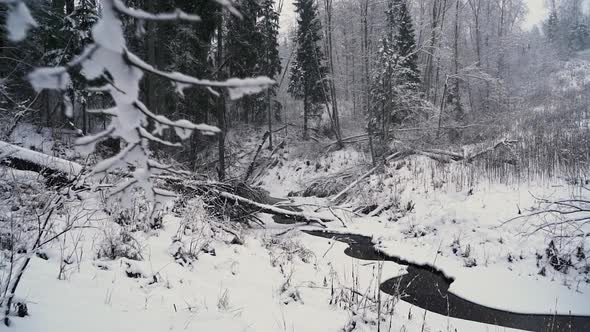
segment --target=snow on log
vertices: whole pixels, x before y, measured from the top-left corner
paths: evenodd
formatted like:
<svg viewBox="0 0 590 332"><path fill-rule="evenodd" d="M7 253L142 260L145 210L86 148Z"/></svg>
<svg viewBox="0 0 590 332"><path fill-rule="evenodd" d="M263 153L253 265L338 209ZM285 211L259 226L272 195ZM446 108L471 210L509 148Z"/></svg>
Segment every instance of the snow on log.
<svg viewBox="0 0 590 332"><path fill-rule="evenodd" d="M310 222L315 222L327 229L327 226L323 223L335 221L333 219L324 217L314 213L309 213L296 211L292 211L284 209L271 205L259 203L249 199L226 192L218 191L220 196L238 203L248 205L253 207L258 208L260 213L266 213L276 215L281 215L298 219L304 220Z"/></svg>
<svg viewBox="0 0 590 332"><path fill-rule="evenodd" d="M50 182L57 183L69 182L75 179L83 170L83 166L77 163L51 156L35 151L16 146L5 142L0 141L0 163L16 169L38 172L50 179Z"/></svg>

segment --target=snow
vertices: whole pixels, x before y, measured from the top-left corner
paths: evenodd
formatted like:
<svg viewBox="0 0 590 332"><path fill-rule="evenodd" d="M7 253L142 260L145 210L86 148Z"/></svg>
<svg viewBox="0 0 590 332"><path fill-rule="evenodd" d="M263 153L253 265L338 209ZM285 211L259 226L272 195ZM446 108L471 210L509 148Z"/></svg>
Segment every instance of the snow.
<svg viewBox="0 0 590 332"><path fill-rule="evenodd" d="M57 280L61 257L58 243L47 249L49 261L35 257L16 295L28 304L32 316L22 319L12 317L14 331L126 331L137 328L145 332L199 330L232 331L340 331L347 322L356 321L358 331L375 331L375 314L369 311L356 315L340 301L338 305L330 304L332 278L338 289L355 289L372 297L376 295L378 263L353 259L344 254L345 244L331 240L313 237L294 230L283 236L285 244L268 245L271 235L285 231L293 226L275 224L269 215L261 214L267 229L247 231L244 246L232 245L214 239L192 264L181 266L172 256L179 244L172 241L178 236L180 219L166 213L162 230L132 233L141 245L143 260L97 258L96 251L105 230L112 226L105 216L99 215L92 219L92 228L83 230L82 260L68 267L65 280ZM455 279L450 288L451 292L468 300L488 307L522 313L589 315L588 284L583 281L584 275L573 269L564 274L541 262L547 269L547 276L540 276L535 254L548 246L545 234L521 235L535 225L535 220L521 220L502 225L520 210L524 211L537 205L537 197L570 197L574 190L561 179L503 184L480 177L481 181L467 184L457 180L470 178L461 165L438 166L425 157L413 157L401 167L395 164L382 175L373 175L351 195L359 202L383 203L398 200L401 207L411 201L415 206L413 211L402 216L385 211L380 216L360 218L343 207L333 207L333 211L345 221L347 228L337 221L325 224L336 232L365 234L373 237L378 249L412 262L433 265ZM282 164L263 177L262 181L276 196L300 188L314 178L333 174L363 163L365 156L351 149L327 154L318 160L319 168L293 149L282 158ZM503 328L447 317L428 312L424 321L422 310L400 300L393 318L393 330L421 331L423 323L426 329L456 329L460 331L499 331ZM334 218L327 209L317 210L317 205L327 205L328 199L311 198L292 198L294 205L300 205L308 216ZM381 281L404 274L405 266L385 261ZM309 252L302 256L284 251L283 247L296 252ZM478 264L470 269L464 265L472 259ZM22 177L35 178L26 172ZM280 211L280 204L272 210Z"/></svg>
<svg viewBox="0 0 590 332"><path fill-rule="evenodd" d="M299 258L279 261L281 265L272 266L271 262L283 256L273 248L269 251L264 248L265 237L284 228L269 221L269 229L248 237L244 246L215 243L216 255L201 254L191 267L183 267L172 260L169 253L170 239L175 236L180 219L167 215L163 230L149 236L136 233L144 245L145 261L139 262L122 259L107 261L95 259L89 241L85 242L83 261L77 266L71 266L65 281L56 279L60 253L50 253L48 262L35 257L17 295L27 301L31 316L23 319L13 318L12 330L18 332L65 331L122 331L139 330L145 332L178 331L254 331L265 332L288 331L308 331L313 332L340 331L346 322L352 319L359 320L359 331L375 331L376 326L363 323L365 319L351 316L348 310L330 304L330 287L324 285L324 279L334 278L335 287L356 287L361 292L373 293L376 282L376 264L352 259L344 254L345 244L294 232L289 240L304 243L315 254L307 264ZM505 329L428 313L425 328L446 326L465 331L505 331ZM419 331L423 323L420 311L403 302L398 302L393 320L395 330ZM387 261L383 267L382 280L402 274L405 268ZM288 277L291 285L285 294L295 290L299 295L299 301L290 301L280 292ZM127 278L126 271L141 273L145 278ZM85 231L87 239L97 237L90 231ZM351 275L353 271L359 280L353 283ZM415 312L412 320L407 319L409 312Z"/></svg>
<svg viewBox="0 0 590 332"><path fill-rule="evenodd" d="M8 15L6 19L6 26L8 33L8 38L16 43L25 39L27 34L30 29L38 26L24 2L20 1L0 1L9 4L9 8Z"/></svg>
<svg viewBox="0 0 590 332"><path fill-rule="evenodd" d="M0 156L5 157L9 156L31 162L41 165L45 165L59 171L68 176L72 179L78 176L83 170L82 165L72 162L27 149L22 148L17 146L0 141Z"/></svg>
<svg viewBox="0 0 590 332"><path fill-rule="evenodd" d="M335 174L343 170L349 169L362 164L367 161L367 157L352 148L340 150L326 155L315 156L313 153L297 151L294 147L289 149L280 156L281 163L267 174L262 180L261 185L270 192L271 196L278 197L286 197L289 193L303 189L309 182L316 178L321 178Z"/></svg>
<svg viewBox="0 0 590 332"><path fill-rule="evenodd" d="M388 210L377 217L358 217L345 209L334 210L346 221L347 229L339 223L327 223L331 231L371 236L378 249L386 253L420 265L431 265L455 280L450 287L451 292L470 301L489 307L518 313L590 315L590 284L584 271L571 268L564 274L550 266L544 256L551 234L543 232L530 233L544 222L549 222L551 218L524 218L504 223L517 215L520 209L524 215L530 209L539 209L539 199L561 199L584 194L563 179L540 179L533 181L513 181L505 184L486 178L485 174L471 174L470 166L458 163L442 166L425 157L411 157L407 162L394 164L381 175L373 175L350 194L355 205L376 204L382 207L394 204L402 209L411 204L414 210L404 214ZM294 170L301 167L301 161L286 164L275 173L271 171L263 180L267 190L284 195L284 189L296 190L305 186L314 175L303 166L303 172ZM590 241L583 237L570 243L564 240L562 251L569 252L577 245L590 247ZM327 200L312 198L291 198L298 204L328 205ZM331 163L334 173L346 166L334 154ZM581 229L581 234L590 232L590 226ZM545 268L546 276L539 275L541 268ZM287 186L275 186L288 180ZM544 257L537 262L537 254ZM555 232L566 232L565 227ZM329 156L318 162L325 163Z"/></svg>
<svg viewBox="0 0 590 332"><path fill-rule="evenodd" d="M535 206L531 191L539 195L561 189L561 197L570 197L567 188L525 186L513 188L500 185L490 185L488 189L478 188L473 195L468 195L467 190L459 192L433 192L421 197L412 196L416 212L403 219L386 231L377 233L384 238L380 246L385 252L420 263L433 264L448 275L456 279L450 290L459 296L490 307L524 313L571 313L590 315L590 287L582 280L586 277L573 271L565 275L548 267L548 277L539 276L540 267L534 262L537 254L543 255L548 241L544 233L528 234L530 227L526 221L520 220L505 225L501 223L517 215L517 210ZM462 246L458 255L454 255L448 250L456 239ZM479 265L473 268L466 268L467 263L473 260ZM462 257L468 245L470 249L469 257ZM434 255L439 249L443 247L441 256ZM485 290L480 289L482 283L486 285ZM418 238L413 238L411 233L418 234ZM514 262L509 262L509 256L514 258ZM397 234L390 237L384 234ZM479 287L472 283L478 282Z"/></svg>
<svg viewBox="0 0 590 332"><path fill-rule="evenodd" d="M65 90L70 83L70 79L69 75L64 67L57 67L53 68L45 68L37 69L30 73L28 78L36 92L39 92L45 89L54 89Z"/></svg>
<svg viewBox="0 0 590 332"><path fill-rule="evenodd" d="M130 8L125 5L119 0L115 0L113 3L116 10L127 15L138 19L145 20L163 21L174 20L182 20L194 22L198 22L202 20L198 15L188 14L178 9L171 13L152 14L139 9Z"/></svg>
<svg viewBox="0 0 590 332"><path fill-rule="evenodd" d="M385 261L380 272L378 263L355 260L345 255L343 243L302 234L295 229L280 236L289 226L276 225L267 214L261 216L267 228L247 231L244 245L235 245L216 238L198 250L190 263L182 264L172 256L187 244L178 239L182 220L165 213L161 230L132 231L115 224L97 208L97 216L80 221L85 227L73 230L67 238L46 248L48 261L35 256L15 297L27 303L31 317L12 319L14 331L203 331L341 331L346 324L357 323L356 331L375 331L376 314L347 298L350 288L375 299L382 281L405 274L405 266ZM329 200L316 198L292 199L305 210L297 214L307 219L333 219L336 214L344 221L326 224L335 232L351 232L372 236L378 250L414 263L432 265L454 280L449 290L460 297L488 307L521 313L590 315L590 287L588 271L572 267L565 271L556 271L544 256L550 241L572 231L561 226L532 232L549 219L537 217L506 221L539 207L539 198L587 197L559 178L500 183L466 164L439 165L424 157L414 157L386 168L384 174L374 174L349 193L348 205L377 206L369 216L359 217L343 206L317 210L317 205L327 205ZM109 73L112 80L106 88L118 106L96 112L116 115L106 131L77 140L89 153L98 141L110 135L124 139L126 146L119 154L97 163L94 174L134 166L133 179L115 184L110 194L128 193L134 185L144 190L144 199L155 205L157 197L169 198L173 193L152 187L151 176L161 174L167 166L150 160L148 140L171 146L177 145L160 138L168 128L185 141L195 129L209 135L220 132L215 126L171 119L151 113L139 100L139 83L145 70L172 81L180 93L189 86L204 86L214 95L220 94L211 87L227 89L231 100L261 92L276 82L266 77L214 81L156 69L127 50L120 13L142 20L178 20L199 21L200 17L182 12L155 14L127 7L119 0L102 1L103 14L91 32L95 43L67 66L81 65L88 80ZM347 170L362 170L367 157L352 148L330 153L320 151L307 155L307 145L300 151L284 151L278 158L280 164L260 180L273 196L283 196L318 179L340 175ZM443 327L449 331L508 330L425 312L399 300L389 322L395 330L426 331ZM82 165L0 142L0 156L10 155L41 164L49 164L72 178L82 172ZM580 92L590 81L589 66L572 61L551 80L558 92ZM9 6L7 25L10 40L20 41L36 23L24 3L17 0L0 0ZM143 261L126 258L109 259L100 254L101 242L124 231L132 235ZM28 76L34 89L66 89L71 81L65 67L37 69ZM563 253L589 246L590 225L586 223L574 230L582 235L555 244ZM42 179L28 172L13 171L9 175L31 184ZM66 264L63 258L68 249L76 253L76 262ZM149 119L159 122L152 133L145 129ZM229 0L217 1L239 16ZM23 142L38 144L39 137L22 137ZM264 206L269 212L284 213L280 207ZM463 151L463 156L472 156L477 147ZM354 181L353 176L343 176L342 182ZM93 203L98 199L89 195L83 198ZM123 195L123 201L132 201L131 195Z"/></svg>

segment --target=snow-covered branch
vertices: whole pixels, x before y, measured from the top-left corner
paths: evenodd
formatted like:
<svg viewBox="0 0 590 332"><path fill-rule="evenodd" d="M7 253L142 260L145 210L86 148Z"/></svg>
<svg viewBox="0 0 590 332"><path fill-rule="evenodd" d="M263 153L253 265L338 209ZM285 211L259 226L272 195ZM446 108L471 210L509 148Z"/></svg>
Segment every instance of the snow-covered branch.
<svg viewBox="0 0 590 332"><path fill-rule="evenodd" d="M114 0L114 9L118 12L134 18L142 20L157 21L172 21L181 20L193 22L197 22L201 21L201 17L197 15L188 14L183 11L178 9L173 12L169 13L164 13L156 14L147 12L143 10L139 9L132 8L125 6L121 0Z"/></svg>
<svg viewBox="0 0 590 332"><path fill-rule="evenodd" d="M158 69L142 60L127 48L121 16L127 16L143 21L168 21L181 20L195 22L202 18L179 10L169 13L150 13L140 9L127 7L121 0L103 0L101 17L92 28L93 44L89 45L81 54L63 66L51 68L41 68L34 71L28 76L35 90L51 89L66 90L71 84L70 72L78 70L89 81L101 80L108 83L100 89L109 93L117 106L108 109L92 111L110 116L111 124L100 133L78 139L76 145L86 153L93 152L97 143L109 137L120 138L124 146L121 152L98 163L91 174L108 173L118 169L132 170L132 179L115 187L110 194L120 194L135 188L143 189L154 210L159 203L159 198L170 197L171 193L155 188L153 177L165 173L173 172L170 168L151 159L150 154L149 141L177 148L181 143L166 141L164 130L171 129L181 141L188 139L195 130L208 135L219 133L219 128L205 124L194 124L186 120L171 120L164 116L154 114L139 100L140 92L140 82L145 72L162 77L172 82L181 93L184 88L194 86L209 89L216 88L227 89L230 99L236 99L248 94L256 94L273 85L274 81L266 77L261 77L241 79L233 78L223 81L216 81L197 78L177 72L166 72ZM0 0L9 6L8 30L12 40L22 40L30 28L36 26L25 4L18 0ZM235 15L241 16L228 0L216 0L225 8ZM151 125L155 127L151 132L147 128Z"/></svg>
<svg viewBox="0 0 590 332"><path fill-rule="evenodd" d="M263 76L259 77L243 79L233 78L223 81L219 81L200 79L176 72L166 72L159 70L148 64L126 49L123 56L130 64L142 70L167 79L173 82L180 84L181 88L189 86L199 86L223 88L227 88L231 99L238 99L246 95L259 93L275 83L273 80Z"/></svg>
<svg viewBox="0 0 590 332"><path fill-rule="evenodd" d="M27 34L30 29L38 26L37 22L33 18L28 8L22 0L0 0L0 4L4 4L8 6L8 15L6 19L6 23L9 39L16 42L24 40Z"/></svg>

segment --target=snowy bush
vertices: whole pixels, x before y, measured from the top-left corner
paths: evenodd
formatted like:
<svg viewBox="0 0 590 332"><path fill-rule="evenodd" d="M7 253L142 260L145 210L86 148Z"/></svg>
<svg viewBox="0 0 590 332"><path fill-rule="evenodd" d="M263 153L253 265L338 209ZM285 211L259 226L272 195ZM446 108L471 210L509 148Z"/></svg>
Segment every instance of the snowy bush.
<svg viewBox="0 0 590 332"><path fill-rule="evenodd" d="M132 232L137 231L146 231L153 229L161 228L162 226L161 213L153 217L150 217L151 205L144 195L143 191L137 190L132 190L128 195L127 204L123 204L120 200L113 199L104 195L101 195L101 203L103 211L108 214L112 222Z"/></svg>
<svg viewBox="0 0 590 332"><path fill-rule="evenodd" d="M205 209L203 200L198 197L187 202L179 228L173 240L172 246L170 248L170 253L180 265L190 265L197 259L199 255L205 252L215 252L210 247L214 239L215 233L212 227L213 222Z"/></svg>
<svg viewBox="0 0 590 332"><path fill-rule="evenodd" d="M102 241L99 243L97 253L97 258L104 259L114 260L118 258L125 258L133 260L143 260L143 257L141 253L141 245L131 233L119 227L110 227L104 231Z"/></svg>
<svg viewBox="0 0 590 332"><path fill-rule="evenodd" d="M8 271L17 267L13 264L24 257L31 249L38 230L38 220L37 216L51 199L51 195L46 189L43 178L36 173L13 170L0 166L0 293L0 297L5 296L8 285L12 277Z"/></svg>
<svg viewBox="0 0 590 332"><path fill-rule="evenodd" d="M309 264L313 259L315 257L313 252L306 248L298 241L287 235L285 236L271 236L269 235L262 238L263 244L269 251L272 266L278 266L282 268L285 265L292 262L296 259Z"/></svg>

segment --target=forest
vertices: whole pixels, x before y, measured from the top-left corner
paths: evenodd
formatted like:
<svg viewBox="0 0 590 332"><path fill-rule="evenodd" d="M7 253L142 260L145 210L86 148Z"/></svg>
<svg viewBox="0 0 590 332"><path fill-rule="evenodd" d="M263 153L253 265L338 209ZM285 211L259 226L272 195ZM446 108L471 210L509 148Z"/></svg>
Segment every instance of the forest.
<svg viewBox="0 0 590 332"><path fill-rule="evenodd" d="M133 331L387 332L398 331L590 331L590 0L0 0L0 327L8 332Z"/></svg>

